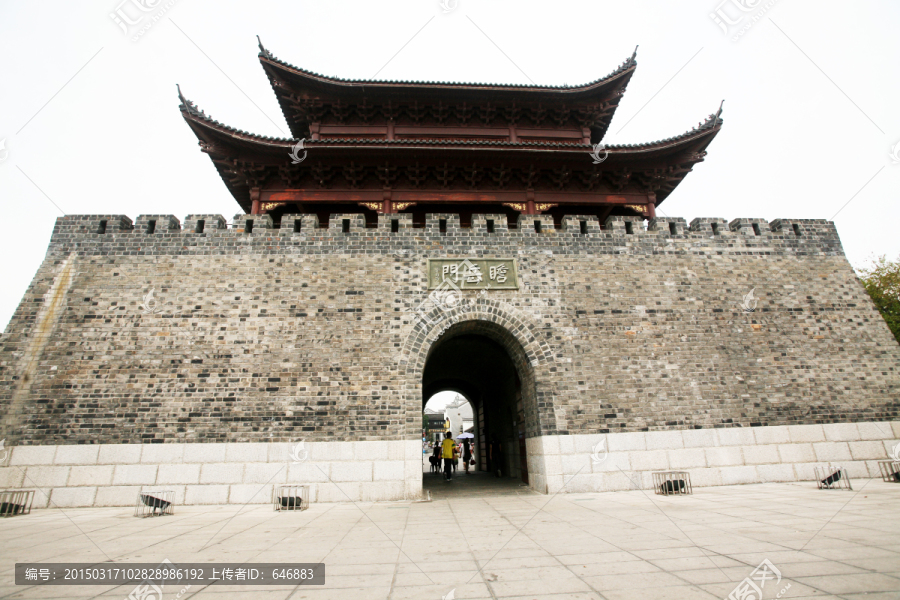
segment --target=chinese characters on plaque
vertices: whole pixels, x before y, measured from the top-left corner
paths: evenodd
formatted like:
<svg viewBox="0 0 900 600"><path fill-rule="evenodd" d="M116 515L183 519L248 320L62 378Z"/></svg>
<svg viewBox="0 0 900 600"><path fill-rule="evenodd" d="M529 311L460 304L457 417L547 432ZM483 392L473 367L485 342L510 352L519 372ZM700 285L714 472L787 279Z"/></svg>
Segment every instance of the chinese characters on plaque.
<svg viewBox="0 0 900 600"><path fill-rule="evenodd" d="M518 279L515 259L509 258L496 258L482 259L470 258L442 259L428 259L428 289L437 289L448 282L461 290L468 289L492 289L496 290L511 289L518 289Z"/></svg>

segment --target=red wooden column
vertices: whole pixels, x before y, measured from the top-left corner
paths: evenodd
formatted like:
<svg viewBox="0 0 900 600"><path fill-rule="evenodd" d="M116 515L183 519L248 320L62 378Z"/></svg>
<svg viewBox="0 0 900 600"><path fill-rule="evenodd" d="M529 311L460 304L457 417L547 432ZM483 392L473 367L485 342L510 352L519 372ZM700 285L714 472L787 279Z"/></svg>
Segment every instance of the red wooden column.
<svg viewBox="0 0 900 600"><path fill-rule="evenodd" d="M531 215L536 214L535 201L534 203L535 194L533 189L526 189L526 201L525 210L522 214Z"/></svg>
<svg viewBox="0 0 900 600"><path fill-rule="evenodd" d="M655 207L655 203L656 197L655 193L648 194L647 211L647 216L648 220L656 217Z"/></svg>
<svg viewBox="0 0 900 600"><path fill-rule="evenodd" d="M259 188L251 188L250 193L250 197L252 202L251 213L255 215L260 213L260 192Z"/></svg>

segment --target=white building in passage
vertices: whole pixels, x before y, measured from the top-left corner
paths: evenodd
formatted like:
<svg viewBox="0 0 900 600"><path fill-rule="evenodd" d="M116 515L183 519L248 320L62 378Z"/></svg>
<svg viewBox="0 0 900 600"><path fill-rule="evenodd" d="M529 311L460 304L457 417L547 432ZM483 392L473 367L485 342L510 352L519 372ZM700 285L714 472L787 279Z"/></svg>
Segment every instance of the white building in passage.
<svg viewBox="0 0 900 600"><path fill-rule="evenodd" d="M456 399L450 403L445 407L444 414L445 419L450 421L450 429L454 438L465 431L471 432L473 430L474 420L472 406L464 397L457 395Z"/></svg>

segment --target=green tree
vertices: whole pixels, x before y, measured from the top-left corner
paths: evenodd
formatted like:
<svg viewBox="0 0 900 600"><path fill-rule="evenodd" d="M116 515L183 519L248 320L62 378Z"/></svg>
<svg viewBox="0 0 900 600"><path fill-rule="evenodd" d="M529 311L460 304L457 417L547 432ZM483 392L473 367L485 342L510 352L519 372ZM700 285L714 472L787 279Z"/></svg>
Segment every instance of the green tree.
<svg viewBox="0 0 900 600"><path fill-rule="evenodd" d="M900 344L900 257L895 261L888 261L884 255L873 261L871 266L860 269L860 279L896 339Z"/></svg>

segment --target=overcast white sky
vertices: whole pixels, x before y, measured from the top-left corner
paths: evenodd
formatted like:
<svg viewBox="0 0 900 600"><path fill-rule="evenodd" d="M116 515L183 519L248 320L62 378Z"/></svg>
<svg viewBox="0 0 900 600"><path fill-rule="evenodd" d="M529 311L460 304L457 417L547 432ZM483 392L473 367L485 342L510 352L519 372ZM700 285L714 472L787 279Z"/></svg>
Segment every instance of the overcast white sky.
<svg viewBox="0 0 900 600"><path fill-rule="evenodd" d="M426 403L425 408L437 411L442 411L447 405L456 400L458 396L466 400L466 398L452 391L444 391L433 395Z"/></svg>
<svg viewBox="0 0 900 600"><path fill-rule="evenodd" d="M712 113L725 98L724 129L710 147L708 156L660 207L664 215L686 217L834 218L850 262L858 267L873 255L900 256L899 166L889 155L900 139L900 46L897 42L900 3L769 0L769 10L757 0L575 2L571 1L447 0L453 9L445 13L437 0L393 1L246 2L199 0L156 0L0 2L0 141L0 194L5 222L0 247L5 258L0 296L0 324L6 325L44 256L55 218L62 213L176 214L220 213L230 220L239 209L179 113L175 83L205 111L224 123L262 135L289 136L283 117L257 59L256 34L281 59L316 72L339 77L579 85L610 73L640 44L637 69L606 138L607 143L646 142L682 133ZM108 16L118 8L134 21L141 13L132 2L157 7L147 14L166 13L135 42ZM734 22L732 36L762 9L765 13L735 42L709 16L716 10ZM150 19L130 28L132 37Z"/></svg>

